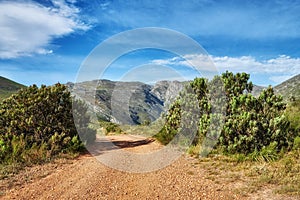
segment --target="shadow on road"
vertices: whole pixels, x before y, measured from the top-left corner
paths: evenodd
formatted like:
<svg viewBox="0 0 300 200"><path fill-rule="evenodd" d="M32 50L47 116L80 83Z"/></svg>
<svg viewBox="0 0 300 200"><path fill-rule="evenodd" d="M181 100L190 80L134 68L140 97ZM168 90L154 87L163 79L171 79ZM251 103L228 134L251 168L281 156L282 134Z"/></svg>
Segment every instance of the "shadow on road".
<svg viewBox="0 0 300 200"><path fill-rule="evenodd" d="M111 151L129 148L136 147L149 144L155 141L154 139L148 138L139 139L135 138L134 139L128 138L124 138L116 136L117 137L111 138L104 138L106 137L101 138L97 138L95 142L91 145L87 147L88 151L95 156L101 155L102 154L107 153Z"/></svg>
<svg viewBox="0 0 300 200"><path fill-rule="evenodd" d="M153 139L147 139L149 138L135 141L112 141L112 143L121 148L126 148L139 146L148 144L153 142L155 140Z"/></svg>

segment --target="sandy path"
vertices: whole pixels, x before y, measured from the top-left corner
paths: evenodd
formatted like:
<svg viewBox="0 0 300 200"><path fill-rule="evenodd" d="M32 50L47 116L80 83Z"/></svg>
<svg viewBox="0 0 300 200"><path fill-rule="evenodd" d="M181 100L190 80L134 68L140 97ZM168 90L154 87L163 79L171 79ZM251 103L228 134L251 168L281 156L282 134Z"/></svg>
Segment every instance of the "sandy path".
<svg viewBox="0 0 300 200"><path fill-rule="evenodd" d="M229 185L221 184L217 184L205 178L206 171L197 164L197 160L186 156L182 156L169 166L157 171L146 173L131 173L115 170L104 165L92 156L83 156L76 161L60 169L58 168L54 173L32 183L28 183L18 188L13 189L7 192L3 199L242 199L233 192L234 188ZM111 140L121 147L129 151L140 152L146 152L161 148L161 146L156 142L146 140L145 138L125 135L126 136L109 136ZM103 148L102 155L109 151L115 151L111 148L107 149Z"/></svg>

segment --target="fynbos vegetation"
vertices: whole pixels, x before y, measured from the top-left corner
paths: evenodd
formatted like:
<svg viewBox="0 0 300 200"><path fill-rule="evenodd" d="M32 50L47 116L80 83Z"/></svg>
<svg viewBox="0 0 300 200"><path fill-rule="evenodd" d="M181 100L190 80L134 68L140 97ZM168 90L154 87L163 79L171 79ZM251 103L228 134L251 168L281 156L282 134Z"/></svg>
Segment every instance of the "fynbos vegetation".
<svg viewBox="0 0 300 200"><path fill-rule="evenodd" d="M72 112L72 99L70 93L64 85L60 84L47 87L43 85L40 89L35 85L29 87L21 90L17 93L6 99L0 103L0 159L1 163L25 162L33 163L42 161L50 158L54 155L64 152L76 152L83 148L83 143L91 143L95 138L95 132L87 128L88 117L79 118L80 121L75 123L82 125L86 130L86 135L79 137L75 128ZM73 102L79 105L75 106L83 116L88 110L80 101Z"/></svg>
<svg viewBox="0 0 300 200"><path fill-rule="evenodd" d="M206 151L202 147L204 138L215 138L217 141L215 148L224 153L234 154L235 153L247 155L259 155L266 159L275 159L278 152L282 151L291 150L299 134L297 130L297 122L293 122L293 117L288 117L285 113L286 105L283 101L282 96L275 95L273 88L269 87L261 92L259 96L255 97L251 94L252 88L252 84L249 80L249 74L243 73L234 74L230 72L226 72L210 81L203 78L197 78L188 85L185 91L181 92L183 97L189 89L187 88L192 88L193 93L196 97L200 112L199 115L197 136L194 142L194 147L199 146L200 151ZM162 143L166 144L171 141L181 128L180 126L182 117L184 110L180 108L187 106L183 104L193 104L196 102L184 102L180 100L181 96L170 108L166 116L166 122L162 130L156 136ZM215 87L219 87L217 83L221 79L224 95L215 95ZM219 131L220 135L216 138L217 134L214 132L217 128L213 126L223 124ZM224 103L224 108L216 106ZM218 112L223 113L219 117L216 116ZM219 111L213 114L212 109Z"/></svg>

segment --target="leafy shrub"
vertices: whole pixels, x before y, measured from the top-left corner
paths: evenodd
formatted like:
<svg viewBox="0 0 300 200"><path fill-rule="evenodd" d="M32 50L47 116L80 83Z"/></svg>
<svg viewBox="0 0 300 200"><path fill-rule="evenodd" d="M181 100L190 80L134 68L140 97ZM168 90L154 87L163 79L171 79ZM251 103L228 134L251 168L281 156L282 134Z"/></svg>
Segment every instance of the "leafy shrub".
<svg viewBox="0 0 300 200"><path fill-rule="evenodd" d="M87 128L88 117L77 118L77 122L83 128L87 129L86 135L81 136L81 142L78 141L79 137L74 122L72 111L72 99L66 86L58 83L57 85L47 87L43 85L39 88L35 85L29 87L21 90L17 93L0 103L0 153L1 161L21 162L25 162L29 160L36 160L46 158L64 151L77 151L84 147L82 143L91 143L95 138L95 132ZM79 112L85 115L87 111L87 107L83 105L83 103L76 100L75 103L79 105L75 112ZM37 154L35 159L32 158L33 150Z"/></svg>
<svg viewBox="0 0 300 200"><path fill-rule="evenodd" d="M168 144L174 137L177 133L177 131L180 125L181 113L181 111L180 100L176 100L171 106L166 117L166 122L164 126L160 131L160 132L155 135L155 138L159 140L162 144Z"/></svg>
<svg viewBox="0 0 300 200"><path fill-rule="evenodd" d="M291 127L297 131L299 136L300 136L300 99L295 99L295 98L290 102L289 103L287 107L286 112L287 117L291 124Z"/></svg>
<svg viewBox="0 0 300 200"><path fill-rule="evenodd" d="M210 81L202 78L197 78L189 84L181 94L177 101L172 104L166 116L166 122L162 130L156 136L162 143L166 144L174 138L177 133L181 130L183 116L189 115L186 111L190 112L191 110L181 109L189 106L193 109L195 103L193 99L185 98L191 89L196 97L198 109L196 109L198 113L193 117L198 117L198 131L192 146L204 145L203 150L207 147L215 145L214 141L217 140L216 147L226 153L253 154L269 161L277 157L273 154L285 149L291 149L293 144L296 133L285 114L286 105L283 101L282 96L276 96L272 87L263 90L258 98L254 97L251 93L253 85L249 80L249 74L243 73L234 74L230 72L226 72ZM195 121L192 117L190 121Z"/></svg>
<svg viewBox="0 0 300 200"><path fill-rule="evenodd" d="M277 160L279 157L277 150L277 142L272 142L267 146L261 147L263 148L259 151L255 150L251 153L250 152L249 158L250 156L251 160L258 161L265 161L269 162Z"/></svg>
<svg viewBox="0 0 300 200"><path fill-rule="evenodd" d="M300 136L296 136L298 137L295 137L293 145L293 149L297 150L298 148L300 151Z"/></svg>
<svg viewBox="0 0 300 200"><path fill-rule="evenodd" d="M225 151L232 153L238 152L247 154L253 152L256 148L259 152L264 146L268 146L271 142L277 142L277 149L279 152L281 148L290 148L292 145L292 141L295 136L293 131L291 131L289 122L283 114L286 105L282 101L282 97L275 96L273 89L270 87L263 91L257 99L250 94L241 94L241 95L232 97L229 103L229 116L227 115L226 121L221 134L222 140L221 144Z"/></svg>
<svg viewBox="0 0 300 200"><path fill-rule="evenodd" d="M120 134L123 132L120 126L120 125L117 124L112 122L106 121L101 121L100 119L99 123L101 127L105 129L105 134L113 133Z"/></svg>

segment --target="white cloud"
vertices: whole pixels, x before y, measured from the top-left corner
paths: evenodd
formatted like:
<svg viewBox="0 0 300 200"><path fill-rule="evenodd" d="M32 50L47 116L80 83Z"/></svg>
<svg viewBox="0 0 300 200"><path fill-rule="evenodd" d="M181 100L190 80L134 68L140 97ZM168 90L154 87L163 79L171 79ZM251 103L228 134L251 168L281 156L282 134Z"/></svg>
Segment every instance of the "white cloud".
<svg viewBox="0 0 300 200"><path fill-rule="evenodd" d="M180 66L180 65L193 68L196 67L198 70L203 71L209 71L213 72L216 71L216 67L214 65L210 56L203 54L187 54L189 55L185 55L182 57L175 57L168 59L157 59L152 61L153 64L162 65L176 65Z"/></svg>
<svg viewBox="0 0 300 200"><path fill-rule="evenodd" d="M244 72L252 74L257 74L264 75L270 80L276 83L280 83L295 75L299 74L300 68L300 58L293 58L289 56L283 55L278 56L278 57L266 60L258 60L251 56L234 57L224 56L225 57L210 56L213 63L217 68L221 72L227 71L238 72ZM206 56L194 54L189 54L191 55L186 55L182 58L178 57L174 57L169 59L165 59L153 60L152 63L160 65L167 65L171 66L182 65L187 67L191 67L190 63L197 64L200 70L211 70L211 64L208 60L208 57Z"/></svg>
<svg viewBox="0 0 300 200"><path fill-rule="evenodd" d="M300 67L300 58L292 58L289 56L283 55L281 55L276 58L265 60L260 61L255 59L254 57L248 56L244 56L236 58L232 57L212 57L215 64L220 71L224 71L227 70L231 71L238 72L244 71L248 73L253 73L253 74L257 73L278 74L286 74L295 75L299 73Z"/></svg>
<svg viewBox="0 0 300 200"><path fill-rule="evenodd" d="M35 53L40 54L47 54L52 53L52 49L47 49L53 38L57 38L71 33L77 30L86 30L90 27L78 19L79 9L62 0L52 1L53 7L46 7L34 2L14 2L8 1L0 2L0 59L7 59L30 55Z"/></svg>

